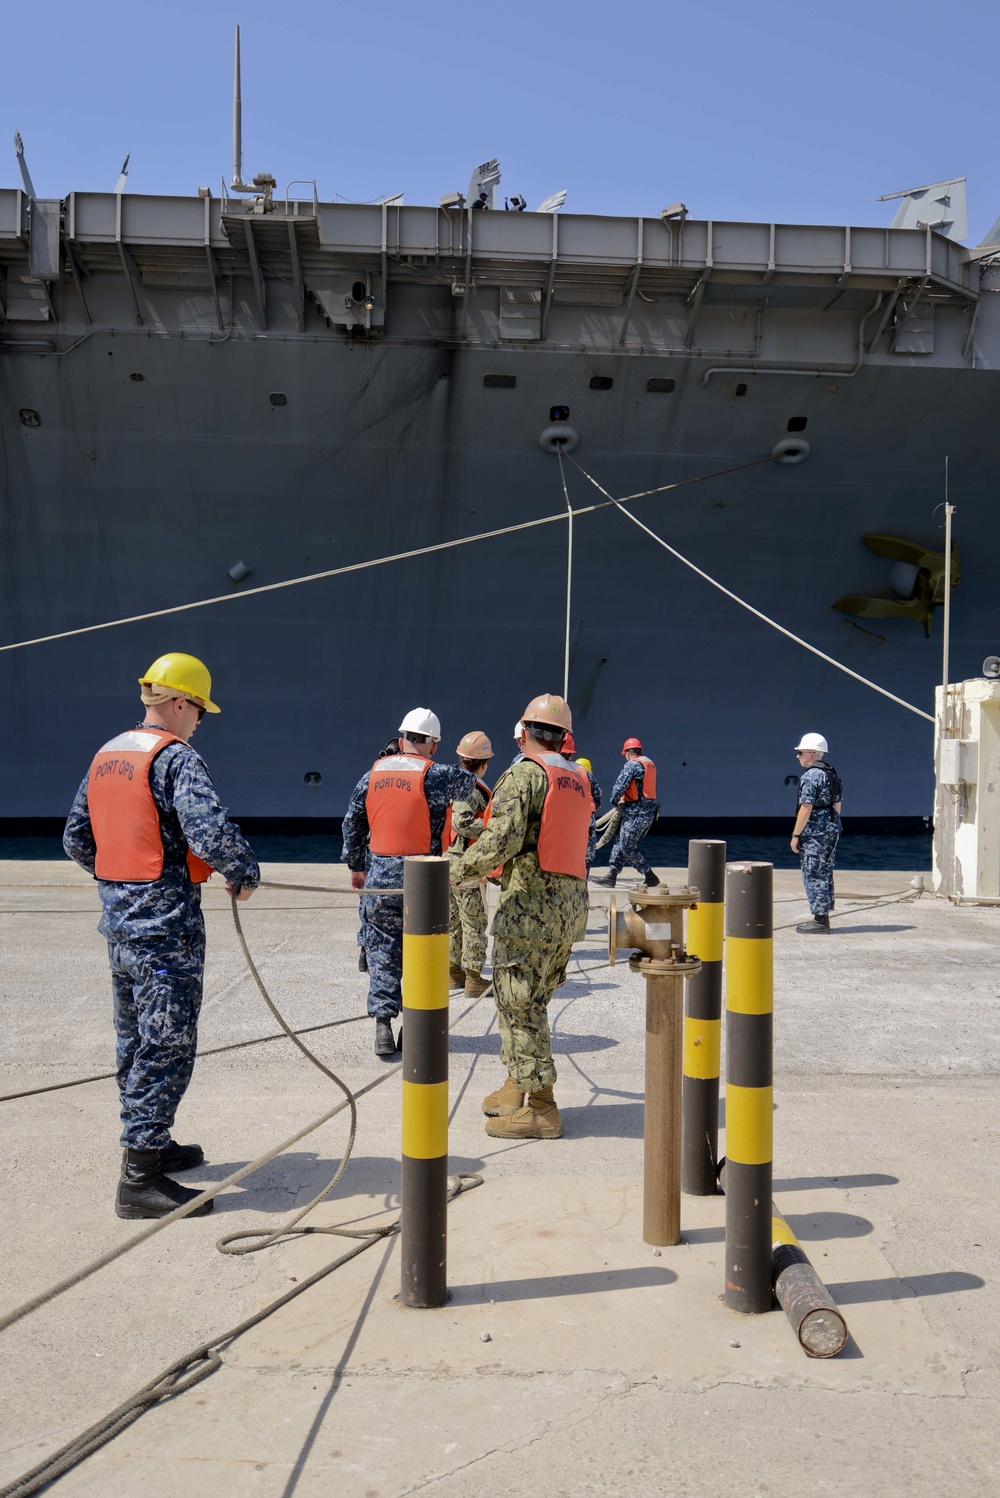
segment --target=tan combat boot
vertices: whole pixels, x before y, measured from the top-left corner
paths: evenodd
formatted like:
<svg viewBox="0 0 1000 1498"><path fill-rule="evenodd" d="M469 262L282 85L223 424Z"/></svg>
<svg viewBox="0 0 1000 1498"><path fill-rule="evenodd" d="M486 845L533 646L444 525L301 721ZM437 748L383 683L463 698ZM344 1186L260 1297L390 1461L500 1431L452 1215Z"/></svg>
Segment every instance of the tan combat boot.
<svg viewBox="0 0 1000 1498"><path fill-rule="evenodd" d="M464 989L466 978L466 974L463 968L459 967L449 967L449 990Z"/></svg>
<svg viewBox="0 0 1000 1498"><path fill-rule="evenodd" d="M492 980L484 978L481 973L471 970L466 970L464 986L465 997L479 998L490 988Z"/></svg>
<svg viewBox="0 0 1000 1498"><path fill-rule="evenodd" d="M508 1115L490 1119L486 1125L486 1131L491 1137L513 1139L552 1139L562 1137L563 1132L561 1118L553 1097L553 1090L550 1086L528 1095L526 1105Z"/></svg>
<svg viewBox="0 0 1000 1498"><path fill-rule="evenodd" d="M500 1089L488 1095L483 1099L482 1110L489 1117L507 1117L522 1109L525 1101L525 1095L509 1075Z"/></svg>

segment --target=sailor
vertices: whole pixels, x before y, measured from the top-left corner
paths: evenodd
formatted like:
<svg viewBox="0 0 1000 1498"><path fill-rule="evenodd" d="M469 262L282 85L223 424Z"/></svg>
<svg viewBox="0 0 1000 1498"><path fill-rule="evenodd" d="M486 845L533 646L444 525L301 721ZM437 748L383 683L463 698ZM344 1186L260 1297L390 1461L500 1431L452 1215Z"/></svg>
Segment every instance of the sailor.
<svg viewBox="0 0 1000 1498"><path fill-rule="evenodd" d="M612 805L620 806L622 811L621 821L611 852L607 875L593 876L593 883L611 887L615 885L618 875L627 862L644 876L646 887L656 886L660 881L638 846L655 822L659 809L656 793L656 769L651 759L644 755L641 741L633 736L625 741L622 752L626 762L614 785L611 795Z"/></svg>
<svg viewBox="0 0 1000 1498"><path fill-rule="evenodd" d="M524 724L519 718L514 725L513 737L516 747L516 752L511 764L515 764L524 758Z"/></svg>
<svg viewBox="0 0 1000 1498"><path fill-rule="evenodd" d="M834 906L833 872L836 850L841 830L842 783L835 767L823 761L829 747L826 738L817 733L805 733L795 751L802 770L798 785L798 805L790 847L801 858L802 878L812 917L811 921L797 925L796 930L803 934L822 934L830 931L830 913Z"/></svg>
<svg viewBox="0 0 1000 1498"><path fill-rule="evenodd" d="M399 754L379 758L353 790L343 824L343 859L351 871L351 888L368 890L391 889L401 893L363 898L361 917L369 977L368 1014L375 1019L375 1054L383 1057L395 1055L397 1047L390 1021L399 1015L401 1004L403 857L410 855L440 854L446 811L454 800L470 798L475 788L475 776L457 766L432 763L442 732L437 714L421 706L406 713L399 727Z"/></svg>
<svg viewBox="0 0 1000 1498"><path fill-rule="evenodd" d="M486 959L487 911L484 890L482 884L472 884L470 888L452 889L449 964L451 989L463 988L466 996L478 998L488 989L491 981L481 976ZM482 833L489 819L491 793L483 778L494 752L489 738L482 731L472 731L463 736L456 749L459 765L475 777L475 788L471 796L453 802L446 817L443 846L453 860L460 858Z"/></svg>
<svg viewBox="0 0 1000 1498"><path fill-rule="evenodd" d="M576 757L575 763L583 769L587 775L589 779L594 805L588 837L587 854L587 866L588 876L596 857L597 845L597 815L602 804L603 796L602 790L593 773L591 760L584 757Z"/></svg>
<svg viewBox="0 0 1000 1498"><path fill-rule="evenodd" d="M489 201L487 191L481 191L476 199L471 205L471 210L489 210Z"/></svg>
<svg viewBox="0 0 1000 1498"><path fill-rule="evenodd" d="M564 982L572 944L585 936L587 915L586 850L593 802L586 775L558 752L573 722L568 704L559 696L547 693L532 700L523 714L523 757L509 768L494 788L488 827L452 868L452 884L480 878L503 864L501 895L493 926L493 985L501 1039L501 1059L508 1073L502 1087L483 1100L487 1134L501 1138L559 1138L563 1127L552 1089L556 1080L547 1010L553 992Z"/></svg>
<svg viewBox="0 0 1000 1498"><path fill-rule="evenodd" d="M124 1154L115 1210L119 1218L161 1218L199 1193L175 1182L167 1172L188 1170L203 1162L201 1146L174 1144L170 1131L194 1067L205 955L205 932L199 888L216 870L225 877L227 892L245 901L260 882L260 870L250 847L219 801L205 764L189 742L205 713L220 712L211 699L211 677L203 662L189 655L171 652L158 658L139 680L145 715L136 728L114 737L99 750L76 795L63 835L64 852L98 880L102 914L99 930L109 943ZM208 1201L189 1215L209 1213L214 1202Z"/></svg>
<svg viewBox="0 0 1000 1498"><path fill-rule="evenodd" d="M358 963L358 970L363 973L368 973L367 955L365 944L363 915L359 909L359 929L357 935L357 944L359 948ZM383 759L391 755L397 755L399 751L399 740L397 736L389 739L384 747L379 751L378 759Z"/></svg>

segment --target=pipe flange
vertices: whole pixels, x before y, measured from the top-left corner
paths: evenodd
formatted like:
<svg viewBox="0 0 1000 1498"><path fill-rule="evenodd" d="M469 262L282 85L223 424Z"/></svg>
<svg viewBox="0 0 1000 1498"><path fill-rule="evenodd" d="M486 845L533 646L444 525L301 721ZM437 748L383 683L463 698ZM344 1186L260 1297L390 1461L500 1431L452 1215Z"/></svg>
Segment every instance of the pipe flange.
<svg viewBox="0 0 1000 1498"><path fill-rule="evenodd" d="M788 438L780 441L773 447L771 457L778 463L788 466L804 462L811 454L811 444L803 438Z"/></svg>
<svg viewBox="0 0 1000 1498"><path fill-rule="evenodd" d="M580 440L579 434L573 426L563 421L546 427L539 436L539 444L543 451L552 454L562 451L568 453L573 451L578 447Z"/></svg>
<svg viewBox="0 0 1000 1498"><path fill-rule="evenodd" d="M689 955L673 960L669 960L646 957L636 953L629 958L629 969L644 976L671 976L689 978L701 971L702 963L698 957Z"/></svg>

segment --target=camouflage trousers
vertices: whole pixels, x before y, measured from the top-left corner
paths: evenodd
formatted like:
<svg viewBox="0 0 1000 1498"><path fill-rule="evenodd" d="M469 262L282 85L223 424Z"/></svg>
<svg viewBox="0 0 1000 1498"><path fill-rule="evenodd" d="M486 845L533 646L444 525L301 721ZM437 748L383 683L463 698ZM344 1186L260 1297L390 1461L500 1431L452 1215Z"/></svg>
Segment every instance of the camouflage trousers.
<svg viewBox="0 0 1000 1498"><path fill-rule="evenodd" d="M519 962L493 966L493 987L501 1041L501 1059L513 1081L525 1092L535 1092L554 1083L557 1075L552 1055L551 1038L547 1009L552 995L565 981L572 943L558 941L542 946Z"/></svg>
<svg viewBox="0 0 1000 1498"><path fill-rule="evenodd" d="M595 861L597 853L597 843L598 839L597 832L592 820L591 829L589 833L586 854L586 865L588 874Z"/></svg>
<svg viewBox="0 0 1000 1498"><path fill-rule="evenodd" d="M623 806L622 819L610 854L609 867L619 873L627 863L644 875L651 870L651 865L639 848L640 841L646 836L656 819L658 806L655 802L636 802Z"/></svg>
<svg viewBox="0 0 1000 1498"><path fill-rule="evenodd" d="M170 1143L170 1131L179 1104L191 1080L197 1045L197 1030L202 994L205 948L204 935L201 931L167 942L142 941L109 943L116 1036L117 1079L120 1097L122 1126L121 1145L134 1149L164 1148Z"/></svg>
<svg viewBox="0 0 1000 1498"><path fill-rule="evenodd" d="M358 942L364 946L368 962L369 988L366 1013L378 1019L392 1019L399 1015L401 1007L403 912L402 896L391 895L364 899L361 903L361 923Z"/></svg>
<svg viewBox="0 0 1000 1498"><path fill-rule="evenodd" d="M830 822L810 833L808 829L799 842L803 883L811 914L815 916L828 915L834 906L834 887L833 876L835 857L840 830L835 823Z"/></svg>
<svg viewBox="0 0 1000 1498"><path fill-rule="evenodd" d="M460 968L480 974L486 961L487 908L484 889L480 886L472 889L451 890L451 903L449 965L453 968Z"/></svg>

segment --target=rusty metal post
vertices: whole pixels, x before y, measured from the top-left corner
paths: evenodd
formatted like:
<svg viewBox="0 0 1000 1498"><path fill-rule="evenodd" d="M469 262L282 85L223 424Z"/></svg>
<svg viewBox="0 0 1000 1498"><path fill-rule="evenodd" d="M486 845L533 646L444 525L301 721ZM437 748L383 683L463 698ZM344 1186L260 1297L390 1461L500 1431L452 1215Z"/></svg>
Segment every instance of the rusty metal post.
<svg viewBox="0 0 1000 1498"><path fill-rule="evenodd" d="M687 957L684 947L683 912L697 901L697 891L686 889L672 895L664 886L629 893L632 909L619 912L615 895L609 906L609 961L613 966L620 948L638 949L629 958L630 969L643 975L646 985L643 1239L648 1244L667 1247L680 1242L681 1150L681 1071L683 1024L683 980L699 970L698 960Z"/></svg>
<svg viewBox="0 0 1000 1498"><path fill-rule="evenodd" d="M773 865L765 863L733 863L726 870L726 995L727 1017L725 1303L745 1315L766 1312L772 1305L771 1254L773 989Z"/></svg>
<svg viewBox="0 0 1000 1498"><path fill-rule="evenodd" d="M725 841L692 839L689 843L688 880L701 896L687 918L687 943L701 963L701 970L686 981L683 1053L683 1127L682 1186L685 1193L704 1196L717 1193L719 1087L722 1015L724 923Z"/></svg>

